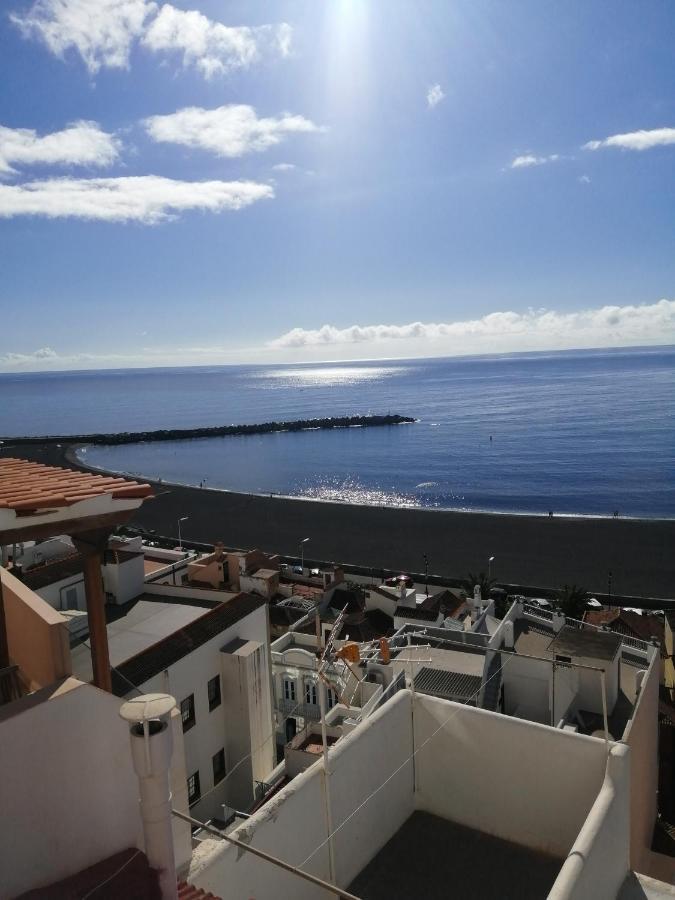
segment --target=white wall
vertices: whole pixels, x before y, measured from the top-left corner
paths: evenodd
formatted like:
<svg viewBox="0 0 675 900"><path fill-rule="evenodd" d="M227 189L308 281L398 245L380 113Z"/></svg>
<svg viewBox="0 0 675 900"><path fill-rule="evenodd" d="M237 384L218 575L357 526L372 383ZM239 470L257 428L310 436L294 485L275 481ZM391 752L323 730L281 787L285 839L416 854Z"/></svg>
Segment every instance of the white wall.
<svg viewBox="0 0 675 900"><path fill-rule="evenodd" d="M415 732L417 787L416 808L495 836L555 855L564 856L569 851L602 785L605 769L605 742L597 739L564 732L541 725L417 694L415 708Z"/></svg>
<svg viewBox="0 0 675 900"><path fill-rule="evenodd" d="M57 687L48 688L22 701L22 711L9 718L0 719L0 743L2 747L3 775L1 808L4 823L0 845L0 867L3 897L13 897L27 890L51 884L128 847L142 847L142 832L138 809L138 784L132 765L127 724L118 715L120 700L93 687L71 680L65 684L73 688L49 699ZM2 709L5 717L18 707L16 703Z"/></svg>
<svg viewBox="0 0 675 900"><path fill-rule="evenodd" d="M79 573L45 586L34 591L55 609L73 609L86 610L86 599L83 574ZM67 600L68 590L75 590L76 598L74 602Z"/></svg>
<svg viewBox="0 0 675 900"><path fill-rule="evenodd" d="M133 557L125 559L118 563L113 561L102 567L104 584L106 592L113 594L118 605L127 603L145 591L144 577L145 578L143 554L139 554Z"/></svg>
<svg viewBox="0 0 675 900"><path fill-rule="evenodd" d="M219 591L214 589L200 588L196 588L187 586L175 585L168 583L146 583L143 588L143 592L148 594L169 597L188 599L203 599L212 601L214 606L220 602L225 602L233 598L236 594L232 592Z"/></svg>
<svg viewBox="0 0 675 900"><path fill-rule="evenodd" d="M549 900L614 900L629 872L630 764L628 748L624 745L614 744L607 762L606 773L601 790L549 894Z"/></svg>
<svg viewBox="0 0 675 900"><path fill-rule="evenodd" d="M625 739L631 751L631 864L639 871L650 875L650 851L652 834L657 811L658 771L658 728L659 656L655 655L650 664L639 695L633 717L625 733Z"/></svg>
<svg viewBox="0 0 675 900"><path fill-rule="evenodd" d="M357 730L340 740L330 751L330 791L334 831L351 816L334 837L337 883L345 888L413 813L412 752L411 693L402 690ZM328 833L324 798L322 760L297 777L232 835L296 865L301 864L325 840ZM332 896L293 876L221 842L209 842L196 850L190 872L190 884L235 900L247 900L252 897L282 900L311 900ZM303 868L326 879L330 877L327 848L325 844ZM392 775L392 779L353 815L358 806Z"/></svg>
<svg viewBox="0 0 675 900"><path fill-rule="evenodd" d="M221 804L225 802L227 778L220 782L208 797L203 796L214 787L213 778L212 757L222 748L226 748L229 724L226 719L223 703L209 712L207 684L210 679L221 673L221 648L237 638L268 643L267 606L261 607L172 665L168 672L160 673L140 686L143 693L156 692L166 692L175 697L178 704L190 694L194 694L196 724L183 735L184 740L187 776L199 770L201 793L204 799L191 806L191 815L203 822L214 815L223 816ZM272 759L274 755L274 739L270 743ZM224 696L224 686L221 681L221 697Z"/></svg>

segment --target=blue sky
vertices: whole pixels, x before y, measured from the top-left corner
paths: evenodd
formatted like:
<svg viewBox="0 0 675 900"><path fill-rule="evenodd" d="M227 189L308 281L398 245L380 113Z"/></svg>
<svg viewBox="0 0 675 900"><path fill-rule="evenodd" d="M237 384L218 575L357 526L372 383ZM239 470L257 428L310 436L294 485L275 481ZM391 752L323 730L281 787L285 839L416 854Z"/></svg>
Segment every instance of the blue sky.
<svg viewBox="0 0 675 900"><path fill-rule="evenodd" d="M0 370L343 359L665 343L675 342L675 101L674 6L664 2L489 2L485 0L311 0L273 3L194 0L162 4L144 0L6 0L0 21Z"/></svg>

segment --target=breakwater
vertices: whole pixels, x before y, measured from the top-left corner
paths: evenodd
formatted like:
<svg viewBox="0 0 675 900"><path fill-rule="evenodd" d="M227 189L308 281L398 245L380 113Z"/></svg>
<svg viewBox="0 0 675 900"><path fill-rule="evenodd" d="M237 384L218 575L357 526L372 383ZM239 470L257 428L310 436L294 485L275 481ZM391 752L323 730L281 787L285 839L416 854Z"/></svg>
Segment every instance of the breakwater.
<svg viewBox="0 0 675 900"><path fill-rule="evenodd" d="M397 414L371 415L332 417L252 424L229 425L183 429L162 429L153 431L16 437L5 437L3 442L14 445L43 445L49 443L78 444L82 443L91 444L113 445L230 436L240 436L284 432L295 432L307 430L324 430L349 427L372 427L415 423L414 418Z"/></svg>

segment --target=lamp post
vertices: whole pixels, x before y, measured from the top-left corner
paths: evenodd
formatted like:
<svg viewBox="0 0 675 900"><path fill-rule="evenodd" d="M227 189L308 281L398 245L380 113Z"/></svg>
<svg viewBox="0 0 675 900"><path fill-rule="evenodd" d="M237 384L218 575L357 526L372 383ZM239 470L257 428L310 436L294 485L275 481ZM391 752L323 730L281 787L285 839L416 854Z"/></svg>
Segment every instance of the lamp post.
<svg viewBox="0 0 675 900"><path fill-rule="evenodd" d="M304 546L310 539L308 536L300 541L301 564L301 568L304 575Z"/></svg>
<svg viewBox="0 0 675 900"><path fill-rule="evenodd" d="M428 589L428 560L427 553L423 555L425 567L425 593L428 598Z"/></svg>
<svg viewBox="0 0 675 900"><path fill-rule="evenodd" d="M608 572L608 606L611 606L611 598L612 578L612 573L610 569Z"/></svg>
<svg viewBox="0 0 675 900"><path fill-rule="evenodd" d="M188 520L190 518L187 516L178 519L178 528L179 546L179 550L182 550L181 526L181 523Z"/></svg>
<svg viewBox="0 0 675 900"><path fill-rule="evenodd" d="M494 558L496 557L492 556L488 558L488 582L490 581L491 577L491 568L492 562L496 559Z"/></svg>

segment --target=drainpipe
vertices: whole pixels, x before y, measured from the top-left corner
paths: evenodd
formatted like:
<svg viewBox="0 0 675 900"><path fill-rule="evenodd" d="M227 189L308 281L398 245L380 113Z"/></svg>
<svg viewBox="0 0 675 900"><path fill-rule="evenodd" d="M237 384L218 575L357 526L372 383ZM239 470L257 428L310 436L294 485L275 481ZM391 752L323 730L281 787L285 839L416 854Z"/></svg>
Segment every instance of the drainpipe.
<svg viewBox="0 0 675 900"><path fill-rule="evenodd" d="M169 775L173 745L170 718L171 712L176 706L175 698L166 694L148 694L127 701L121 707L119 715L129 723L132 760L139 781L140 799L140 813L142 822L146 857L151 868L157 871L162 900L177 900L177 882L173 840Z"/></svg>

